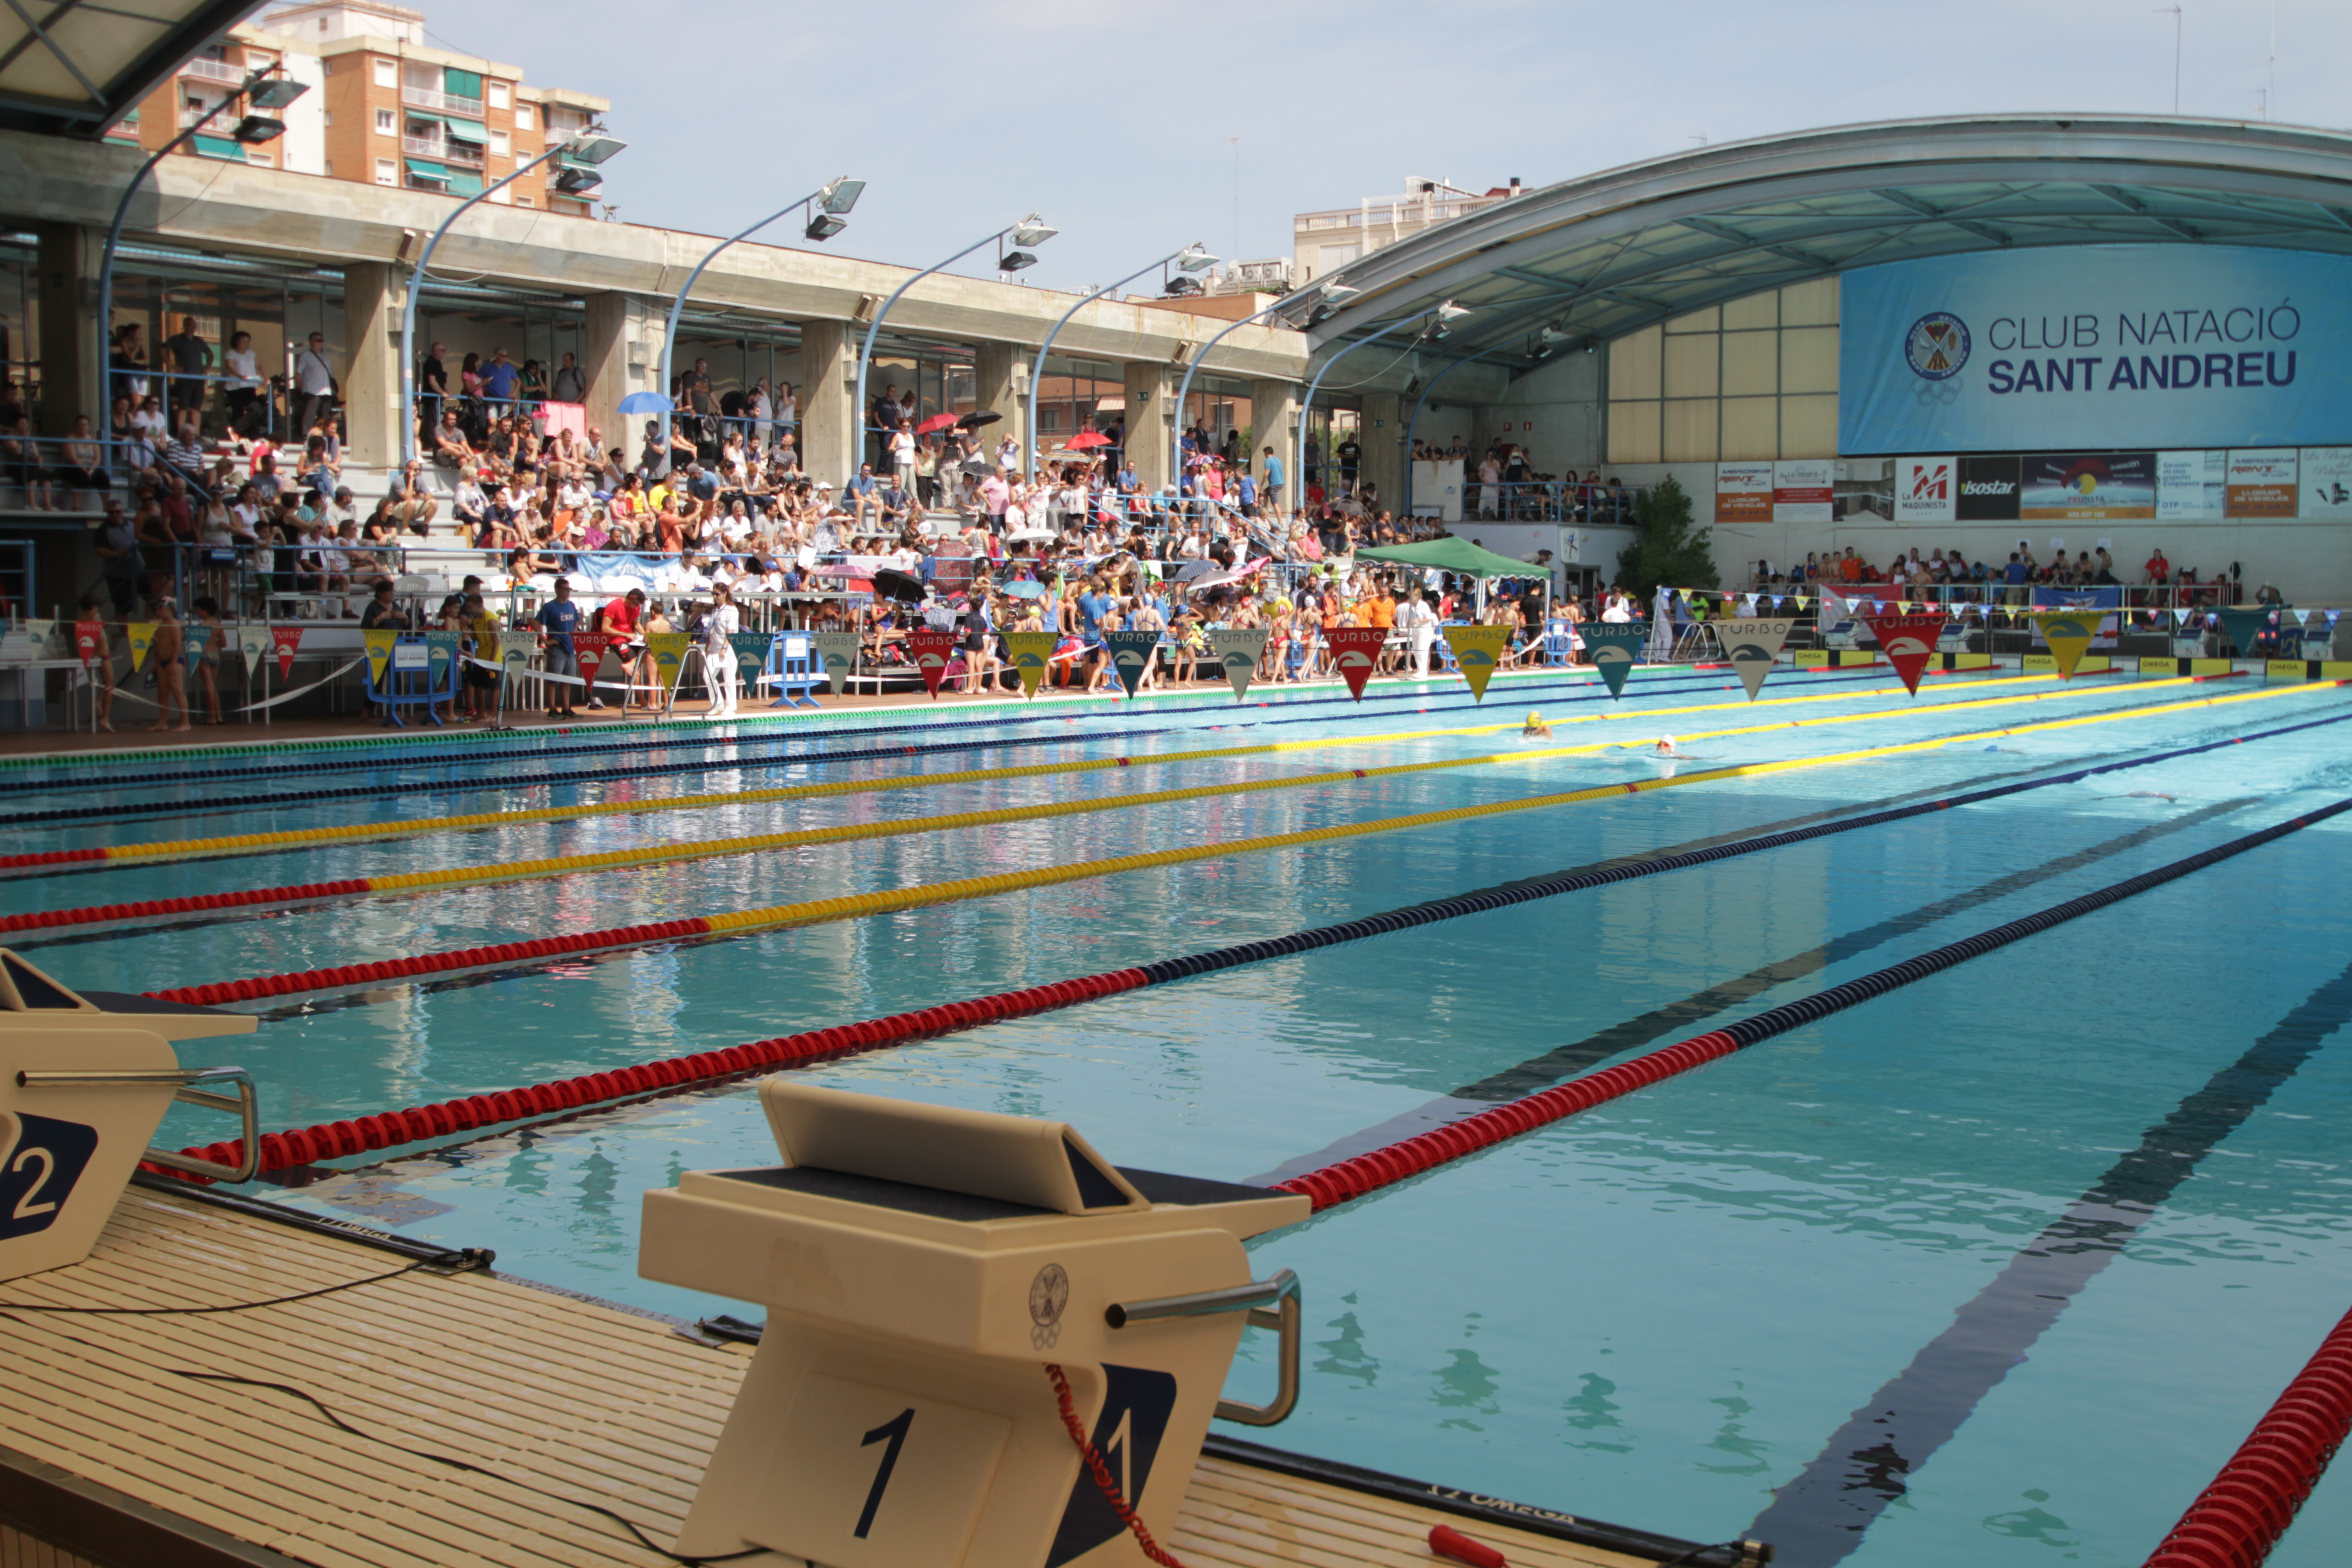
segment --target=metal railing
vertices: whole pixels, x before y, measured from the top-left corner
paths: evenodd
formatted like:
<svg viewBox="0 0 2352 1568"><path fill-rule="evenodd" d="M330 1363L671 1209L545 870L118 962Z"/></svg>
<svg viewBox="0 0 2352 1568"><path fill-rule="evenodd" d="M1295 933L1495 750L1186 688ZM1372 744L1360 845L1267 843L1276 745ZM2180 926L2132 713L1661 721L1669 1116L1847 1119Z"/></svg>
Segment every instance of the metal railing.
<svg viewBox="0 0 2352 1568"><path fill-rule="evenodd" d="M204 57L199 57L187 61L181 66L178 75L233 85L239 85L247 79L247 68Z"/></svg>
<svg viewBox="0 0 2352 1568"><path fill-rule="evenodd" d="M485 112L483 100L452 95L442 91L403 83L401 101L410 106L480 120Z"/></svg>

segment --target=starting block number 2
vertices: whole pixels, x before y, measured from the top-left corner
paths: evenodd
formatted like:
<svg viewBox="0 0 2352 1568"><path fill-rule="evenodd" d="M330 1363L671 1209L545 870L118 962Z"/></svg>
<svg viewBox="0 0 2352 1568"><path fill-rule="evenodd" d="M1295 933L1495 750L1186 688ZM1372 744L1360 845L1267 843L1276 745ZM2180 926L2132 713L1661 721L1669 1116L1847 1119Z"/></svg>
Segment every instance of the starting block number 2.
<svg viewBox="0 0 2352 1568"><path fill-rule="evenodd" d="M769 1471L772 1502L744 1538L772 1550L845 1568L900 1568L908 1563L959 1562L983 1506L1013 1424L1005 1417L891 1389L813 1373L805 1377L774 1442Z"/></svg>
<svg viewBox="0 0 2352 1568"><path fill-rule="evenodd" d="M0 1116L0 1241L44 1231L53 1223L97 1147L97 1131L82 1124L33 1115Z"/></svg>

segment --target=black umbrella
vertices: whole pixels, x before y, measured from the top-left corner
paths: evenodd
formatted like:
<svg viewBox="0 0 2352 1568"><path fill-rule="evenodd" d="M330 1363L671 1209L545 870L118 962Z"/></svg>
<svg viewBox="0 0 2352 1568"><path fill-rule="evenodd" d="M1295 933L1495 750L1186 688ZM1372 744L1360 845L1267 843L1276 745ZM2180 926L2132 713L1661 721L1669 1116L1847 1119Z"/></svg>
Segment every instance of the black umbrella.
<svg viewBox="0 0 2352 1568"><path fill-rule="evenodd" d="M964 460L960 467L963 473L979 477L986 477L994 471L994 464L985 458L975 457Z"/></svg>
<svg viewBox="0 0 2352 1568"><path fill-rule="evenodd" d="M1001 420L1003 416L994 411L980 410L961 416L956 423L963 428L971 429Z"/></svg>
<svg viewBox="0 0 2352 1568"><path fill-rule="evenodd" d="M926 588L919 579L905 572L891 568L884 568L874 573L871 579L875 591L881 595L908 604L920 604L926 596Z"/></svg>

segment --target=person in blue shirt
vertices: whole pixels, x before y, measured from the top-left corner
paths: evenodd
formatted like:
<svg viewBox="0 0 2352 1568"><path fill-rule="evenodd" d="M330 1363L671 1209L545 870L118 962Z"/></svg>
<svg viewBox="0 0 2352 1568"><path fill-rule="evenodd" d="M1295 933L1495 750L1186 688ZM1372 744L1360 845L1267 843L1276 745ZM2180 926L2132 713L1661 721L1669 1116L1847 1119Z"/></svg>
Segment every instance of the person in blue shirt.
<svg viewBox="0 0 2352 1568"><path fill-rule="evenodd" d="M483 366L480 373L486 399L494 405L494 411L500 410L514 398L520 379L520 369L511 363L505 349L501 347L496 350L490 361Z"/></svg>
<svg viewBox="0 0 2352 1568"><path fill-rule="evenodd" d="M572 599L569 579L559 577L555 584L555 598L542 605L534 619L541 629L543 670L549 677L579 677L579 667L572 637L583 623L580 607ZM547 682L550 716L573 717L573 686L555 679Z"/></svg>
<svg viewBox="0 0 2352 1568"><path fill-rule="evenodd" d="M1128 495L1138 493L1139 489L1139 480L1130 460L1123 463L1118 473L1116 481L1119 494Z"/></svg>
<svg viewBox="0 0 2352 1568"><path fill-rule="evenodd" d="M1272 446L1264 448L1262 467L1264 471L1264 486L1270 498L1278 498L1283 491L1285 469L1282 463Z"/></svg>
<svg viewBox="0 0 2352 1568"><path fill-rule="evenodd" d="M1234 493L1236 505L1241 514L1245 518L1255 519L1256 515L1256 483L1245 469L1239 473Z"/></svg>

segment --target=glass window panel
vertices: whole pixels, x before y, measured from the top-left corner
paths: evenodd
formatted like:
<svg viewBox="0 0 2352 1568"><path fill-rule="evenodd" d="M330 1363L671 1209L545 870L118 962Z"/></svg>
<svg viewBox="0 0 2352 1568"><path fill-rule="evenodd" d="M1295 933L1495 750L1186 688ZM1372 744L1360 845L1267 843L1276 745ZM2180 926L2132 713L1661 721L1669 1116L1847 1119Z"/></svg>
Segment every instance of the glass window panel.
<svg viewBox="0 0 2352 1568"><path fill-rule="evenodd" d="M1722 392L1726 396L1769 395L1779 391L1779 345L1777 334L1768 331L1727 332L1722 341Z"/></svg>
<svg viewBox="0 0 2352 1568"><path fill-rule="evenodd" d="M1654 401L1612 402L1609 411L1609 462L1615 464L1650 463L1660 460L1660 403Z"/></svg>
<svg viewBox="0 0 2352 1568"><path fill-rule="evenodd" d="M1718 361L1720 336L1712 333L1704 335L1668 336L1664 342L1664 392L1670 398L1713 396L1719 391Z"/></svg>
<svg viewBox="0 0 2352 1568"><path fill-rule="evenodd" d="M1838 279L1833 276L1788 287L1780 291L1780 320L1783 327L1832 325L1837 323Z"/></svg>
<svg viewBox="0 0 2352 1568"><path fill-rule="evenodd" d="M1835 327L1785 329L1781 334L1781 390L1790 393L1834 393L1838 386L1838 334Z"/></svg>
<svg viewBox="0 0 2352 1568"><path fill-rule="evenodd" d="M1836 457L1837 437L1837 397L1830 395L1783 396L1780 400L1780 458L1788 458Z"/></svg>
<svg viewBox="0 0 2352 1568"><path fill-rule="evenodd" d="M1721 326L1721 310L1717 308L1710 308L1671 319L1664 324L1667 334L1707 332L1719 331Z"/></svg>
<svg viewBox="0 0 2352 1568"><path fill-rule="evenodd" d="M1727 397L1721 403L1721 460L1770 459L1779 456L1778 401L1777 397Z"/></svg>
<svg viewBox="0 0 2352 1568"><path fill-rule="evenodd" d="M1660 460L1669 462L1715 461L1717 458L1717 424L1720 404L1713 398L1667 399L1663 407Z"/></svg>
<svg viewBox="0 0 2352 1568"><path fill-rule="evenodd" d="M1728 302L1722 308L1724 327L1727 331L1776 327L1780 325L1778 292L1768 291L1744 300Z"/></svg>
<svg viewBox="0 0 2352 1568"><path fill-rule="evenodd" d="M1662 331L1653 325L1612 342L1609 352L1610 396L1613 399L1655 398L1661 392L1660 360Z"/></svg>

